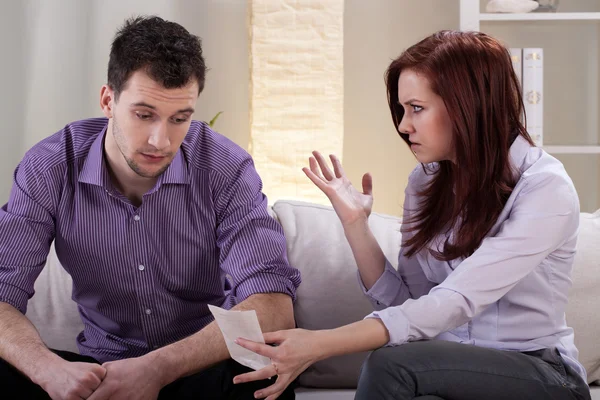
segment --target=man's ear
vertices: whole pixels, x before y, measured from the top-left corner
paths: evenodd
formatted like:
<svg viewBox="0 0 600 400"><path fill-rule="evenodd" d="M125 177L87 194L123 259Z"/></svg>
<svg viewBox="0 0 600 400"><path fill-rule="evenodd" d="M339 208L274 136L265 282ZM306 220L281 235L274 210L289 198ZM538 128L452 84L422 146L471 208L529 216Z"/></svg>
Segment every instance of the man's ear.
<svg viewBox="0 0 600 400"><path fill-rule="evenodd" d="M115 94L113 90L107 85L103 85L101 89L100 96L100 106L103 113L109 119L113 117L113 108L115 101Z"/></svg>

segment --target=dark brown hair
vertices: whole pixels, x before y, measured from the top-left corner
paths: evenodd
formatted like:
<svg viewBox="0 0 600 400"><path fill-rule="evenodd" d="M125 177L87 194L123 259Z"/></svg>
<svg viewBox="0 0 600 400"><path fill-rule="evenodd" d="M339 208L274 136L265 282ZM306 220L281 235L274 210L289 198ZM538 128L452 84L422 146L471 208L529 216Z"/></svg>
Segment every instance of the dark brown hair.
<svg viewBox="0 0 600 400"><path fill-rule="evenodd" d="M199 86L198 93L202 92L205 82L206 68L202 50L200 38L190 33L183 27L176 23L168 21L156 16L139 16L128 19L118 31L112 43L109 59L107 76L108 84L114 91L117 99L126 86L127 81L135 71L142 69L154 80L166 88L180 88L189 83L192 79L196 80Z"/></svg>
<svg viewBox="0 0 600 400"><path fill-rule="evenodd" d="M483 33L476 32L440 31L411 46L390 64L385 76L389 105L395 127L402 139L410 145L408 135L399 132L399 125L404 115L404 109L398 102L398 81L402 70L409 69L427 78L433 91L443 99L451 120L455 161L440 161L435 167L422 165L426 173L434 175L429 183L419 191L419 206L410 221L405 221L403 227L413 233L403 244L409 257L427 247L436 235L447 233L454 229L453 241L446 239L442 250L432 249L433 255L438 259L447 261L472 255L496 221L516 183L509 155L509 148L518 134L534 145L520 120L524 110L519 81L513 69L510 55L507 49L495 39Z"/></svg>

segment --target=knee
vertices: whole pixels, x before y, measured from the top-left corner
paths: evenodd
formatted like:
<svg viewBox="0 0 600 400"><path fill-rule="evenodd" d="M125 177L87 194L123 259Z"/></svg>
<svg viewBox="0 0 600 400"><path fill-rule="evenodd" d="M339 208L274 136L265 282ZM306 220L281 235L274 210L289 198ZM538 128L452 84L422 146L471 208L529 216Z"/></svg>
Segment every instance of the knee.
<svg viewBox="0 0 600 400"><path fill-rule="evenodd" d="M399 386L410 387L412 380L406 370L399 365L395 356L395 352L388 348L381 348L372 352L363 363L359 379L359 387L366 393L377 393L386 394L383 398L388 398L397 390Z"/></svg>
<svg viewBox="0 0 600 400"><path fill-rule="evenodd" d="M386 348L381 348L371 352L365 360L362 365L361 371L360 375L361 379L371 380L377 377L384 377L389 373L391 368L390 363L390 359Z"/></svg>

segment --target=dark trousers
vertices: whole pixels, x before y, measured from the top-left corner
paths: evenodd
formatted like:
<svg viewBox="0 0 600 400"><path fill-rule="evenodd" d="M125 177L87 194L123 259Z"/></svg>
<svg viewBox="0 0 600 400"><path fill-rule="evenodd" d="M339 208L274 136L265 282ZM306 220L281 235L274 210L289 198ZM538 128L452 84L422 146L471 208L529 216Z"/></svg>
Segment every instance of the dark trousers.
<svg viewBox="0 0 600 400"><path fill-rule="evenodd" d="M159 400L181 400L185 399L204 400L247 400L254 399L254 391L269 386L274 383L274 380L266 380L234 385L233 380L234 376L251 371L251 370L230 359L206 370L190 376L182 378L164 387L159 394ZM0 398L5 399L50 400L48 394L39 386L34 383L4 360L0 359ZM73 362L83 362L98 363L95 359L66 351L51 350L64 359ZM295 399L293 388L289 386L279 399L286 400L291 400Z"/></svg>
<svg viewBox="0 0 600 400"><path fill-rule="evenodd" d="M372 352L363 364L355 399L362 400L426 400L590 400L589 388L582 378L566 365L558 352L554 349L547 349L523 353L489 349L475 346L444 341L434 340L408 343L395 347L382 348Z"/></svg>

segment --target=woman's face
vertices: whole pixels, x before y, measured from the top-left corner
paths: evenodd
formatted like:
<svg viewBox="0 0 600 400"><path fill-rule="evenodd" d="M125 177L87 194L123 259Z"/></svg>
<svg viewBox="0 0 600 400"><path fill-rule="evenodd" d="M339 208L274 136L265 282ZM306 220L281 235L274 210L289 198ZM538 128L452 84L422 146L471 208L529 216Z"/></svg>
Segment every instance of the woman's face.
<svg viewBox="0 0 600 400"><path fill-rule="evenodd" d="M428 79L410 69L406 69L401 72L398 83L398 101L404 109L404 115L399 125L399 132L408 135L411 149L419 162L424 163L437 162L447 160L455 162L455 154L453 142L453 134L452 123L444 102L440 96L433 92Z"/></svg>

